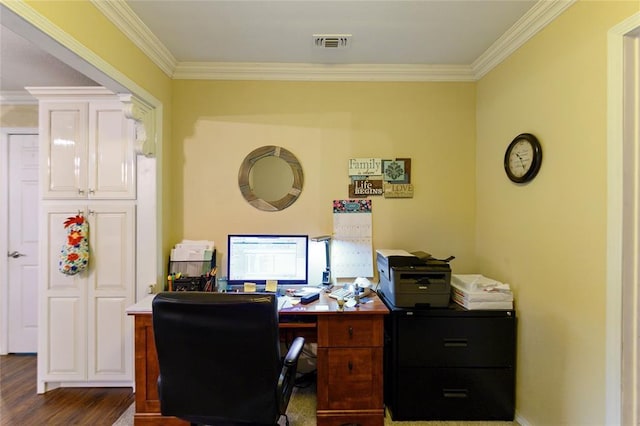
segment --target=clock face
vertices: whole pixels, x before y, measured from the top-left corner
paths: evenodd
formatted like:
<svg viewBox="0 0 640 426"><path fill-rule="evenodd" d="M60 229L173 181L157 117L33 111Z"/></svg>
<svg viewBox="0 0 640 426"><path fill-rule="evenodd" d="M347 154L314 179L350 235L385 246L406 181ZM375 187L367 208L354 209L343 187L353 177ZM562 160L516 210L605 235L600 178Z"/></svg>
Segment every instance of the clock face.
<svg viewBox="0 0 640 426"><path fill-rule="evenodd" d="M517 183L524 183L533 179L539 171L542 159L542 149L539 142L536 137L528 133L524 133L517 136L510 144L505 152L504 165L505 171L510 180Z"/></svg>
<svg viewBox="0 0 640 426"><path fill-rule="evenodd" d="M533 154L533 147L527 140L521 139L514 145L509 154L509 167L513 175L519 178L525 175L531 169Z"/></svg>

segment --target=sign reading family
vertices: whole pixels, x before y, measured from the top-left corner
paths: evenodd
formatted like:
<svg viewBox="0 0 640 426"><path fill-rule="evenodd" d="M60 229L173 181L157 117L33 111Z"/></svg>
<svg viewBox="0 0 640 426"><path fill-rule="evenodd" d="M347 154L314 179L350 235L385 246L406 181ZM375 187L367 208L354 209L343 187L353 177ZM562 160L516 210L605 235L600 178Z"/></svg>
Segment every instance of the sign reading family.
<svg viewBox="0 0 640 426"><path fill-rule="evenodd" d="M382 159L378 158L355 158L353 159L349 159L349 176L378 176L382 175Z"/></svg>
<svg viewBox="0 0 640 426"><path fill-rule="evenodd" d="M413 185L410 184L411 166L411 158L396 158L396 160L376 158L354 158L349 160L349 175L351 179L349 186L349 196L355 198L365 198L369 196L382 195L384 194L385 198L413 198Z"/></svg>

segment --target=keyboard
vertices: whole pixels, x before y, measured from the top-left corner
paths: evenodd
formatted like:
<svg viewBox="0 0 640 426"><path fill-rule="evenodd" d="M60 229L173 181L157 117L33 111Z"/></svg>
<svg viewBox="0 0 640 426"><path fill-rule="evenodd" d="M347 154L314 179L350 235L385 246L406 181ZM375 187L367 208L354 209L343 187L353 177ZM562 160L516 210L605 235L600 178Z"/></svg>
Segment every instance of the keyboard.
<svg viewBox="0 0 640 426"><path fill-rule="evenodd" d="M351 296L352 292L347 288L342 287L344 288L340 288L333 290L330 294L329 292L329 297L336 299L341 299L339 298L345 299Z"/></svg>

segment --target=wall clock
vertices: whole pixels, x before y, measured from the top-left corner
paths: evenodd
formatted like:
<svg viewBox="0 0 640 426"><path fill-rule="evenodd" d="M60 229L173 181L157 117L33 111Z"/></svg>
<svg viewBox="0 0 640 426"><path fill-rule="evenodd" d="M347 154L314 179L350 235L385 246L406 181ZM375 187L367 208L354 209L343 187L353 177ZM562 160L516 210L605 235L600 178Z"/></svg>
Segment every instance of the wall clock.
<svg viewBox="0 0 640 426"><path fill-rule="evenodd" d="M504 165L505 171L510 180L516 183L525 183L531 181L537 174L540 168L542 160L542 149L538 140L534 135L527 133L522 133L514 138L507 148L504 157Z"/></svg>

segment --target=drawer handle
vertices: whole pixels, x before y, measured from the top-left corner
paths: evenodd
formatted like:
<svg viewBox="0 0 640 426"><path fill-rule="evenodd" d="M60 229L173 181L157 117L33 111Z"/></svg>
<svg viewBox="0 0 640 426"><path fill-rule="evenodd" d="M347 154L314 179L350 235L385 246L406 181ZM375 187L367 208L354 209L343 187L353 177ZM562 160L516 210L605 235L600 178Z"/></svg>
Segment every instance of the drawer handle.
<svg viewBox="0 0 640 426"><path fill-rule="evenodd" d="M443 389L443 394L444 398L467 398L468 396L468 389Z"/></svg>
<svg viewBox="0 0 640 426"><path fill-rule="evenodd" d="M350 372L353 370L353 364L351 360L349 361L348 362L348 368Z"/></svg>
<svg viewBox="0 0 640 426"><path fill-rule="evenodd" d="M353 327L351 326L349 326L348 332L350 337L354 336L353 335Z"/></svg>
<svg viewBox="0 0 640 426"><path fill-rule="evenodd" d="M445 338L444 340L443 338L444 347L467 347L468 343L467 339L461 338Z"/></svg>

